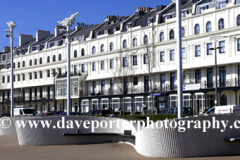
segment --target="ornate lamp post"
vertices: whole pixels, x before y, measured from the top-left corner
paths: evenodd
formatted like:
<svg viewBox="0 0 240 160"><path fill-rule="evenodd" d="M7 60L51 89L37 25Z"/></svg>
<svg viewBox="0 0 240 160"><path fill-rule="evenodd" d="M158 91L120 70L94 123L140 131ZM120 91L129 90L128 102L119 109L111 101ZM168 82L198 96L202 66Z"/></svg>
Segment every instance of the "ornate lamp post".
<svg viewBox="0 0 240 160"><path fill-rule="evenodd" d="M14 76L13 71L13 38L14 40L13 35L13 29L17 26L15 22L13 21L9 21L11 22L7 22L7 24L10 29L11 30L5 30L6 33L9 33L5 36L10 37L11 49L11 117L15 116L14 115L14 89L13 74Z"/></svg>
<svg viewBox="0 0 240 160"><path fill-rule="evenodd" d="M77 13L71 15L71 17L67 18L66 18L62 21L58 21L58 23L67 28L66 32L67 31L66 35L67 45L67 115L70 115L71 100L71 96L70 89L71 91L70 78L70 42L71 44L70 39L70 28L73 24L75 20L76 17L78 16L79 12L75 12Z"/></svg>

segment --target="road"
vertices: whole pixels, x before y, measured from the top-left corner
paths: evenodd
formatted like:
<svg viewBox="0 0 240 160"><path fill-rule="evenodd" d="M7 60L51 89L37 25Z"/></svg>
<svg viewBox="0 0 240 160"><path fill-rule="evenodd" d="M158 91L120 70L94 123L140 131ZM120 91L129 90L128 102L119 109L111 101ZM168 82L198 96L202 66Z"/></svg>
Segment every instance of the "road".
<svg viewBox="0 0 240 160"><path fill-rule="evenodd" d="M137 153L134 148L129 145L125 144L117 143L93 144L85 145L74 145L40 146L19 146L17 136L0 136L0 160L11 160L15 159L20 160L40 160L44 159L51 160L67 160L65 159L72 160L78 159L105 160L120 160L124 159L129 160L153 160L158 159L163 160L163 158L150 158L142 156ZM239 160L240 156L230 156L226 157L216 157L188 158L188 160ZM182 159L173 159L176 160L184 160Z"/></svg>

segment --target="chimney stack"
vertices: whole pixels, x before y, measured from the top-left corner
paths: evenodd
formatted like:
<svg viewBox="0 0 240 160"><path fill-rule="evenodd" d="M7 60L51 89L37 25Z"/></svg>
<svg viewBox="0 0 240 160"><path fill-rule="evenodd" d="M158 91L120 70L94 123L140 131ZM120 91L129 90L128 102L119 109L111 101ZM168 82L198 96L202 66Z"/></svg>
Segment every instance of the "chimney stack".
<svg viewBox="0 0 240 160"><path fill-rule="evenodd" d="M19 46L21 46L31 41L35 40L35 38L33 38L33 35L20 34L19 41Z"/></svg>
<svg viewBox="0 0 240 160"><path fill-rule="evenodd" d="M36 37L36 41L38 42L43 39L48 37L51 36L50 31L37 30Z"/></svg>

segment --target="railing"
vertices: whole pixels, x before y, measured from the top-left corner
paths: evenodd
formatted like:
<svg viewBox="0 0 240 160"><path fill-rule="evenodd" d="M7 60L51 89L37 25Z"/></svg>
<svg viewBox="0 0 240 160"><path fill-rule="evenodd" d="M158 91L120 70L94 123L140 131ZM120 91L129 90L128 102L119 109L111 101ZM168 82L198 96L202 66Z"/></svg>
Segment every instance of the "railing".
<svg viewBox="0 0 240 160"><path fill-rule="evenodd" d="M91 96L108 95L116 95L123 94L121 90L117 90L111 89L109 87L108 91L99 91L95 93L88 91L80 92L80 96ZM240 86L240 79L239 81L236 77L235 79L227 79L226 81L220 80L218 80L217 88L226 87L236 87ZM177 85L175 85L165 84L163 88L161 84L160 86L160 81L153 86L153 92L173 91L177 91ZM151 93L150 86L148 91L143 87L139 87L137 88L132 88L128 90L127 94L131 94L146 93ZM200 89L208 89L215 88L215 82L209 81L210 82L204 81L203 80L200 84ZM185 85L190 84L198 84L196 83L185 83Z"/></svg>
<svg viewBox="0 0 240 160"><path fill-rule="evenodd" d="M81 76L83 74L80 72L71 72L71 76ZM67 77L67 72L63 73L65 74L57 75L57 78L63 78Z"/></svg>

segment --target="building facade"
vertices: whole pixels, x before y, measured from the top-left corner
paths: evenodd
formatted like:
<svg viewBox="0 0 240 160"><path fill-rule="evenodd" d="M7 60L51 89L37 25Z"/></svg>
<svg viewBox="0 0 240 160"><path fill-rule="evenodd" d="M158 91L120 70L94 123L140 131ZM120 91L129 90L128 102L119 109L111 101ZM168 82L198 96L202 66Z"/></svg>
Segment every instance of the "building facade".
<svg viewBox="0 0 240 160"><path fill-rule="evenodd" d="M154 8L146 7L139 7L131 16L108 16L105 21L97 25L87 25L79 22L71 33L71 110L85 112L91 109L105 109L112 108L115 112L125 103L125 112L140 112L143 102L150 108L152 103L151 92L153 92L154 107L158 112L165 108L177 107L177 68L178 52L176 46L176 4L174 0L172 3L166 6L161 5ZM240 0L227 1L223 0L203 0L197 1L191 0L182 2L182 51L183 73L183 84L186 89L183 93L183 107L192 107L198 112L214 106L215 94L215 83L218 86L218 105L240 105L240 9ZM21 34L19 38L19 47L14 49L14 74L15 80L14 85L15 89L14 93L15 105L25 105L36 108L39 113L50 110L66 111L67 106L67 83L66 74L67 69L65 37L65 28L57 25L53 35L48 31L38 30L34 39L32 35ZM0 109L2 113L9 112L10 78L10 67L6 60L10 53L2 52L0 61L7 65L1 65ZM216 49L217 61L217 75L215 73L215 51L209 49L218 47L222 49ZM56 103L54 107L54 94ZM215 82L215 75L218 81Z"/></svg>

